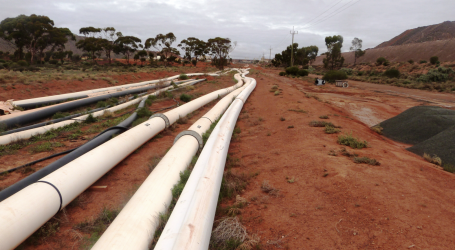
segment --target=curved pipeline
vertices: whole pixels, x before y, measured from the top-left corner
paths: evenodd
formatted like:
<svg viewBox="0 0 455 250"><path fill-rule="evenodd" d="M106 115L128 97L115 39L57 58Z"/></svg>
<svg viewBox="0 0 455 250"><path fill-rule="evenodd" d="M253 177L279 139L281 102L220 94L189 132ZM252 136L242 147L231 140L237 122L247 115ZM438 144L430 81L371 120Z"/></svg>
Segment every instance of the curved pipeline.
<svg viewBox="0 0 455 250"><path fill-rule="evenodd" d="M224 170L225 163L231 137L236 121L244 103L256 85L256 80L247 77L253 82L240 94L236 98L220 120L207 141L207 145L203 150L168 221L159 239L155 248L156 250L185 249L208 249L215 213L218 198Z"/></svg>
<svg viewBox="0 0 455 250"><path fill-rule="evenodd" d="M86 115L80 116L70 120L63 121L49 125L44 126L14 133L0 136L0 145L4 145L14 141L31 138L34 135L46 133L47 131L61 127L63 127L75 122L82 122L88 117L87 113ZM149 94L144 93L144 96L107 109L104 111L99 111L92 114L95 117L103 115L105 111L115 112L116 111L135 104L139 102L143 99L148 97L150 95L157 95L173 87L171 86L159 90L153 93ZM177 86L186 86L192 83L194 81L189 81ZM199 79L195 81L200 81Z"/></svg>
<svg viewBox="0 0 455 250"><path fill-rule="evenodd" d="M24 188L32 184L65 165L70 162L88 152L94 148L98 146L111 139L113 135L124 131L136 120L137 116L137 109L144 107L145 99L140 102L135 112L126 119L120 123L116 126L107 129L102 132L96 136L91 140L75 149L71 150L71 152L63 157L55 161L43 168L26 177L10 186L0 192L0 202L4 200L18 192Z"/></svg>
<svg viewBox="0 0 455 250"><path fill-rule="evenodd" d="M81 156L36 182L28 186L0 203L0 241L4 249L11 249L18 245L92 184L144 143L164 129L167 121L169 126L182 117L216 99L229 93L238 88L239 83L231 87L212 92L189 102L163 114L162 117L154 117L115 137Z"/></svg>
<svg viewBox="0 0 455 250"><path fill-rule="evenodd" d="M86 97L90 94L101 92L110 91L117 91L118 88L124 88L128 89L128 88L157 83L178 79L179 75L174 76L156 80L145 81L137 83L128 84L96 89L89 90L71 93L50 96L14 101L12 105L19 106L25 108L30 108L38 106L50 104L71 99L77 99ZM195 73L186 75L190 76L209 75L214 76L218 76L218 74L211 74Z"/></svg>
<svg viewBox="0 0 455 250"><path fill-rule="evenodd" d="M190 163L193 157L202 146L202 136L210 127L213 121L219 118L232 102L233 98L239 94L248 84L230 93L223 98L208 112L197 121L187 130L178 135L175 140L173 145L136 192L105 232L92 249L107 249L114 250L129 249L133 250L138 249L148 249L148 246L153 239L153 235L159 223L159 214L165 212L172 199L171 189L179 181L179 173L185 170ZM237 80L242 81L238 75Z"/></svg>

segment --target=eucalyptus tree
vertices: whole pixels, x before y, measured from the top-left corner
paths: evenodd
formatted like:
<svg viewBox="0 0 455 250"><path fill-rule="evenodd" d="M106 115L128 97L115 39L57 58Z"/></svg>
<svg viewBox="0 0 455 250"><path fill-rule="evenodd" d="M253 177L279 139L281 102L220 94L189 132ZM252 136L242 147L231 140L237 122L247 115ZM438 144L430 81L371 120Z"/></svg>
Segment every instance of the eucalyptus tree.
<svg viewBox="0 0 455 250"><path fill-rule="evenodd" d="M228 63L229 58L229 54L234 50L237 44L236 41L232 43L230 39L226 38L217 37L208 40L207 45L208 52L212 57L212 62L218 69L223 70L224 68Z"/></svg>
<svg viewBox="0 0 455 250"><path fill-rule="evenodd" d="M349 50L354 52L354 65L356 65L356 59L364 55L366 51L362 50L362 40L356 37L352 41L352 45Z"/></svg>
<svg viewBox="0 0 455 250"><path fill-rule="evenodd" d="M148 38L145 43L145 49L148 49L152 47L158 50L161 57L165 64L166 67L168 64L171 60L168 60L171 56L180 55L180 53L177 49L172 47L172 42L173 44L176 40L176 39L175 35L171 32L165 35L163 34L159 34L154 38Z"/></svg>
<svg viewBox="0 0 455 250"><path fill-rule="evenodd" d="M207 43L203 41L193 37L189 37L189 38L182 40L178 46L179 47L185 52L185 54L184 58L185 58L192 62L193 65L196 66L198 61L198 57L203 57L207 52Z"/></svg>
<svg viewBox="0 0 455 250"><path fill-rule="evenodd" d="M115 40L114 45L115 43L114 51L115 53L122 54L126 57L127 61L128 65L129 64L129 60L130 58L138 48L143 48L143 45L139 43L141 43L141 39L138 38L133 36L123 36L122 34L118 34L121 35Z"/></svg>

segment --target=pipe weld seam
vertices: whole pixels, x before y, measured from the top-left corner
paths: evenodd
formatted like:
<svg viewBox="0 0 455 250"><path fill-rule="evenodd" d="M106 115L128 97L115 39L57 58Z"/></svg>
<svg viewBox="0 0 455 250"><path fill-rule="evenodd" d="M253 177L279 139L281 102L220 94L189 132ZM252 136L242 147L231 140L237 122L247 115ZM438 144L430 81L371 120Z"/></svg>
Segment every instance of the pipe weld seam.
<svg viewBox="0 0 455 250"><path fill-rule="evenodd" d="M62 206L62 196L60 192L56 186L49 182L45 181L38 180L40 181L36 181L39 182L44 183L49 185L53 187L57 192L59 196L60 200L60 204L59 208L57 212L59 212L61 210Z"/></svg>
<svg viewBox="0 0 455 250"><path fill-rule="evenodd" d="M212 124L213 122L210 118L206 117L201 117L200 119L204 118L208 119Z"/></svg>
<svg viewBox="0 0 455 250"><path fill-rule="evenodd" d="M171 127L170 126L170 122L166 115L165 115L161 113L155 113L157 114L153 114L149 119L149 120L153 118L158 117L163 119L165 123L165 128Z"/></svg>
<svg viewBox="0 0 455 250"><path fill-rule="evenodd" d="M199 150L201 150L203 147L203 140L199 133L196 132L191 130L185 130L187 131L182 131L182 132L178 134L174 140L173 144L175 144L178 140L179 139L183 136L188 135L193 136L198 142L199 146Z"/></svg>
<svg viewBox="0 0 455 250"><path fill-rule="evenodd" d="M233 100L241 100L244 106L245 103L243 99L237 97Z"/></svg>

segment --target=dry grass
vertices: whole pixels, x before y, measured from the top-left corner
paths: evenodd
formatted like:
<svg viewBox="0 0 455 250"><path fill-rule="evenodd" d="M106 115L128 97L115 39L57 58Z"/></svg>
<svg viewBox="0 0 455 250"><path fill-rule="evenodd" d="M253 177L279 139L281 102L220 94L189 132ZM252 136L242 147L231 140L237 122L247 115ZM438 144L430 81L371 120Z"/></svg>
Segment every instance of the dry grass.
<svg viewBox="0 0 455 250"><path fill-rule="evenodd" d="M212 231L212 241L218 244L221 244L233 239L243 243L247 237L247 232L244 226L239 221L238 217L224 217L217 221L218 223L217 227Z"/></svg>
<svg viewBox="0 0 455 250"><path fill-rule="evenodd" d="M261 190L266 193L272 196L278 196L279 190L275 188L270 184L268 180L264 180L261 186Z"/></svg>
<svg viewBox="0 0 455 250"><path fill-rule="evenodd" d="M383 128L381 126L377 125L372 127L371 126L371 130L372 130L377 133L380 134L382 134Z"/></svg>
<svg viewBox="0 0 455 250"><path fill-rule="evenodd" d="M442 165L442 161L441 158L436 155L433 155L433 157L430 155L426 153L424 153L423 158L427 161L436 165L440 166Z"/></svg>
<svg viewBox="0 0 455 250"><path fill-rule="evenodd" d="M380 164L380 162L375 159L371 159L367 157L354 157L353 160L355 163L360 164L366 164L375 166L379 166Z"/></svg>

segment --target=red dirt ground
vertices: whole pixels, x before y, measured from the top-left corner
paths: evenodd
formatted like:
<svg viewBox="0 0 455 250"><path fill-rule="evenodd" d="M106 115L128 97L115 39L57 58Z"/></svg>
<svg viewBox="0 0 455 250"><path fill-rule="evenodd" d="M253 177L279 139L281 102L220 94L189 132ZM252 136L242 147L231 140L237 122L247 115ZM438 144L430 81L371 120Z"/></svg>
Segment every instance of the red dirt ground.
<svg viewBox="0 0 455 250"><path fill-rule="evenodd" d="M317 87L301 80L279 77L278 71L262 70L257 74L250 74L259 81L257 87L246 103L238 122L241 131L240 138L231 143L229 156L240 159L240 166L231 170L235 174L260 172L258 176L252 179L242 196L251 203L241 211L241 219L250 234L257 233L261 238L262 249L274 249L278 248L299 249L453 249L455 228L455 175L441 170L420 157L405 150L407 146L390 140L368 129L373 123L367 124L361 121L381 121L392 117L413 106L424 104L432 97L429 92L419 91L424 100L368 90L369 84L357 83L353 88L343 89L330 86ZM380 162L380 166L357 164L344 155L330 156L329 150L339 151L342 147L337 143L337 134L324 134L323 128L311 127L307 124L313 120L320 120L320 115L329 115L328 121L340 126L343 133L351 133L356 137L369 142L369 147L362 150L347 148L350 152L376 159ZM261 185L266 180L279 191L279 197L273 197L261 191ZM283 94L276 96L270 90L273 85L278 85ZM303 92L315 94L320 100L305 97ZM303 109L309 113L293 112L288 109ZM454 95L441 94L448 99L455 100ZM295 183L288 183L288 179L294 179ZM217 219L226 215L218 214ZM233 201L222 204L230 205Z"/></svg>
<svg viewBox="0 0 455 250"><path fill-rule="evenodd" d="M331 85L319 87L303 80L278 76L278 70L267 70L255 68L249 76L255 78L258 84L246 103L239 118L238 125L241 129L240 138L231 142L229 153L231 157L240 159L240 166L230 169L235 174L260 173L251 180L241 196L248 199L249 203L241 212L240 217L249 234L258 234L261 238L261 249L415 249L453 249L455 229L455 175L443 171L404 149L409 146L395 142L373 132L369 127L381 121L392 117L411 107L418 105L453 105L454 95L444 94L437 98L427 91L419 91L410 96L408 90L389 86L385 89L375 89L376 85L358 82L346 89L338 88ZM83 193L80 205L67 208L56 216L61 225L56 235L42 239L38 246L27 245L22 249L68 249L70 245L77 250L81 243L80 235L89 236L73 229L74 225L97 216L103 207L119 208L148 174L148 165L154 157L162 156L172 144L174 137L206 112L210 107L205 107L185 124L172 131L162 132L163 137L151 140L101 178L95 185L108 185L107 191L88 190ZM337 152L342 148L337 143L337 134L325 134L323 128L309 127L308 123L313 120L321 120L320 115L329 115L328 121L341 126L342 134L349 133L369 143L369 147L362 150L346 148L350 152L376 159L380 162L380 167L356 163ZM231 76L218 79L220 84L206 83L191 92L207 92L234 84ZM277 197L261 192L261 185L266 180L279 191ZM269 90L277 84L282 93L276 96ZM328 154L331 149L339 154L333 157ZM234 201L224 201L221 206L231 205ZM294 112L289 109L304 110L308 113ZM13 174L0 181L5 184ZM226 216L219 211L216 219ZM320 101L305 94L316 96ZM155 109L159 104L154 104L151 109ZM289 184L288 179L295 179Z"/></svg>

